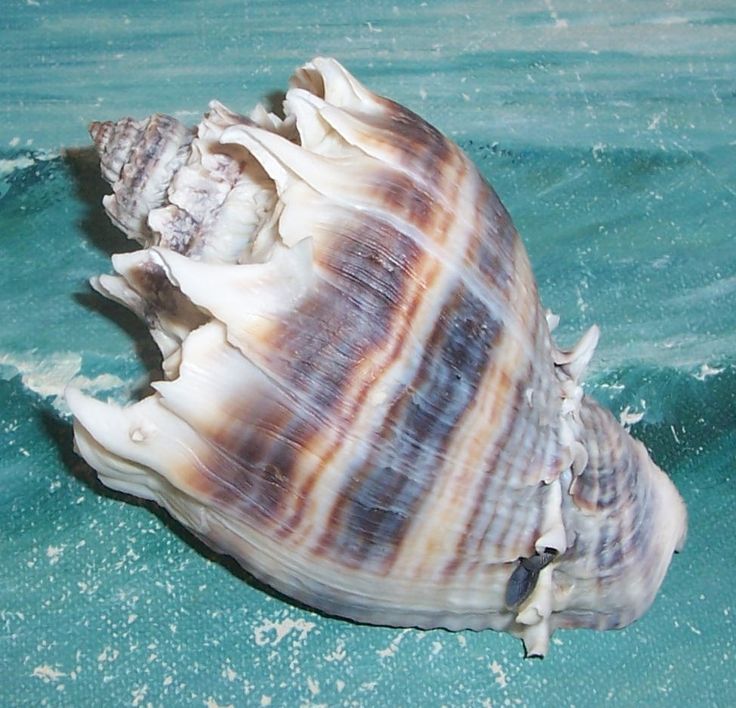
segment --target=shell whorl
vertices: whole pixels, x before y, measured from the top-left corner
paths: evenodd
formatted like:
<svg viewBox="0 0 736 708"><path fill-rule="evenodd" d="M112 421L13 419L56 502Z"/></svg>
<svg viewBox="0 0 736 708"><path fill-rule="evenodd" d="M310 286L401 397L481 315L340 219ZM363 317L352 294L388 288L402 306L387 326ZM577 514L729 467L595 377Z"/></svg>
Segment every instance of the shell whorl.
<svg viewBox="0 0 736 708"><path fill-rule="evenodd" d="M598 340L595 328L569 353L555 347L523 246L502 203L458 147L408 109L369 92L334 60L316 58L296 73L285 99L283 120L259 107L247 118L214 102L194 133L166 115L90 126L112 194L103 203L113 221L144 248L112 259L117 276L101 275L92 285L144 317L164 357L165 380L154 384L155 395L119 409L70 392L77 447L109 486L155 500L213 545L279 590L328 612L376 623L502 629L523 637L530 653L543 654L556 626L619 626L641 615L653 598L686 521L678 507L666 535L651 532L662 500L680 499L671 484L612 418L583 396L579 380ZM614 565L628 581L646 576L646 587L619 607ZM509 606L509 584L520 559L544 558L515 574L530 587ZM621 543L618 567L605 540Z"/></svg>

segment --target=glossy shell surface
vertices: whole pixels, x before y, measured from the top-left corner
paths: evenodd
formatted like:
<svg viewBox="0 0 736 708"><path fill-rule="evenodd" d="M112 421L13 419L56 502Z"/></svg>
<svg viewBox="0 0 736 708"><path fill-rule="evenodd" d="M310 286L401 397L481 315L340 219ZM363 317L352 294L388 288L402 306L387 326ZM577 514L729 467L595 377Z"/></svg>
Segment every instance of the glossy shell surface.
<svg viewBox="0 0 736 708"><path fill-rule="evenodd" d="M598 341L595 327L568 353L555 347L521 240L500 200L459 148L410 110L370 92L333 59L316 58L295 73L280 118L260 106L244 117L215 102L194 131L167 115L92 124L91 132L113 192L103 203L112 220L143 248L113 257L114 274L95 277L93 287L144 317L162 353L164 380L154 383L155 394L126 407L115 407L69 390L77 448L107 486L156 501L214 548L231 555L258 578L307 605L363 622L408 626L506 630L524 639L529 654L543 655L556 627L612 628L628 624L648 609L687 527L684 504L668 478L608 412L584 396L578 381Z"/></svg>

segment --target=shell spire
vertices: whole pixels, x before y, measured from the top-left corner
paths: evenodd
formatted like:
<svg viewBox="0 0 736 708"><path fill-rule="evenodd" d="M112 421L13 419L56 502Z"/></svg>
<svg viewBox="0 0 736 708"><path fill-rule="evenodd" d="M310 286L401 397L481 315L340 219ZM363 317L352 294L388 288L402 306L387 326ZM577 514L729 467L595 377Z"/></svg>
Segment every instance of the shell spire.
<svg viewBox="0 0 736 708"><path fill-rule="evenodd" d="M232 556L256 577L295 599L332 614L374 624L502 630L524 639L528 655L543 655L557 627L618 628L638 618L651 603L686 530L685 506L669 479L609 413L585 396L580 382L599 338L594 326L570 352L559 349L550 335L557 319L542 309L525 249L501 201L458 147L410 110L371 92L334 59L316 58L295 72L280 118L259 105L246 117L214 101L194 131L168 116L93 123L90 129L112 194L103 201L111 220L143 248L113 258L114 274L93 279L94 288L143 317L162 353L164 380L153 383L153 395L124 407L108 405L69 390L77 449L109 487L156 501L213 547Z"/></svg>

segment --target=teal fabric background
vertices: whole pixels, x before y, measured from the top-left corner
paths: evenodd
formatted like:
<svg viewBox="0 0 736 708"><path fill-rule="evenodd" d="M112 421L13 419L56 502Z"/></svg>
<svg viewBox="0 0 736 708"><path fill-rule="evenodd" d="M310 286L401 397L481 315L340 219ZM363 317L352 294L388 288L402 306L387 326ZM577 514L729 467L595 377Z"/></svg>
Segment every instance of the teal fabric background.
<svg viewBox="0 0 736 708"><path fill-rule="evenodd" d="M736 320L736 8L729 0L601 3L572 0L501 2L346 2L206 1L4 0L0 14L0 534L0 705L394 706L399 705L735 705L734 608ZM109 253L130 247L108 222L99 205L104 189L87 154L61 155L62 148L87 145L86 125L90 120L165 111L193 123L212 97L243 111L284 85L292 69L315 54L335 55L368 86L413 108L459 142L497 189L527 243L545 304L563 317L558 338L569 344L592 323L601 324L602 337L586 389L624 419L675 481L690 507L690 535L650 612L636 624L619 632L559 631L544 662L523 660L521 642L501 634L371 628L321 616L275 596L247 579L232 562L211 553L161 512L107 492L72 451L71 429L61 395L70 380L99 396L125 401L144 389L159 360L144 328L120 308L90 293L85 280L109 269Z"/></svg>

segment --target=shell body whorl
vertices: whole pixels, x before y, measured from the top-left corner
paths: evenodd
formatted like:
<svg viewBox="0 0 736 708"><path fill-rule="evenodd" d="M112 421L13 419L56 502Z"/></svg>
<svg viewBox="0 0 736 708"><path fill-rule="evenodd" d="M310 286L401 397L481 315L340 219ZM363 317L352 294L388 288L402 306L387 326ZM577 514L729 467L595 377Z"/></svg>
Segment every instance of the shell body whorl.
<svg viewBox="0 0 736 708"><path fill-rule="evenodd" d="M164 380L154 384L154 395L121 409L69 392L77 448L110 487L155 500L207 542L234 557L254 575L294 598L333 614L367 622L412 626L507 630L523 638L530 654L543 654L555 627L622 627L649 606L685 529L685 508L670 481L607 412L583 396L578 380L598 340L595 328L569 353L555 347L523 246L502 203L458 147L409 110L369 92L334 60L316 58L296 73L285 99L283 120L259 107L247 118L214 103L194 133L167 115L91 126L105 177L114 187L104 206L115 223L144 248L112 259L117 275L97 277L92 285L144 317L163 355Z"/></svg>

